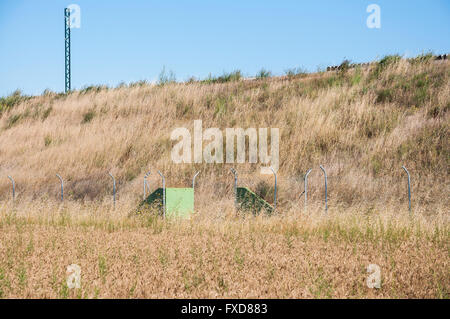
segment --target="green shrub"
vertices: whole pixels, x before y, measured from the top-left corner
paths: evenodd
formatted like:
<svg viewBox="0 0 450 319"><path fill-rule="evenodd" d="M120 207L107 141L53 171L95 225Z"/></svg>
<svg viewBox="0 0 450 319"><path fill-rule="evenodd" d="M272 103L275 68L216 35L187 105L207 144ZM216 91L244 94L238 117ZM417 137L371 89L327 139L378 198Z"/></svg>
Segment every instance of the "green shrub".
<svg viewBox="0 0 450 319"><path fill-rule="evenodd" d="M351 83L352 85L356 85L360 83L362 78L362 76L361 67L357 67L351 79Z"/></svg>
<svg viewBox="0 0 450 319"><path fill-rule="evenodd" d="M218 82L221 83L229 82L238 81L242 78L241 72L240 70L236 70L234 71L229 73L225 73L221 76L218 77Z"/></svg>
<svg viewBox="0 0 450 319"><path fill-rule="evenodd" d="M47 147L51 145L52 141L52 140L51 136L47 135L46 137L45 135L44 142L45 147Z"/></svg>
<svg viewBox="0 0 450 319"><path fill-rule="evenodd" d="M401 60L401 57L397 54L395 55L388 55L383 58L377 63L372 75L372 78L378 78L379 76L388 66L393 65L397 63Z"/></svg>
<svg viewBox="0 0 450 319"><path fill-rule="evenodd" d="M92 121L92 120L95 116L96 114L94 110L90 110L84 114L83 117L82 124L88 123Z"/></svg>
<svg viewBox="0 0 450 319"><path fill-rule="evenodd" d="M22 114L14 114L10 116L7 121L7 125L6 128L10 128L12 127L19 122L22 117Z"/></svg>
<svg viewBox="0 0 450 319"><path fill-rule="evenodd" d="M289 68L285 70L285 75L290 78L297 76L302 76L307 74L306 70L300 67L296 67L298 68Z"/></svg>
<svg viewBox="0 0 450 319"><path fill-rule="evenodd" d="M56 94L52 91L53 90L47 88L47 89L44 90L42 94L44 96L51 96Z"/></svg>
<svg viewBox="0 0 450 319"><path fill-rule="evenodd" d="M257 78L261 79L270 77L271 76L271 72L266 70L263 68L257 73L256 78Z"/></svg>
<svg viewBox="0 0 450 319"><path fill-rule="evenodd" d="M342 75L347 73L351 66L351 64L350 60L345 59L339 66L338 69L338 73Z"/></svg>
<svg viewBox="0 0 450 319"><path fill-rule="evenodd" d="M80 90L81 95L82 94L93 93L97 93L103 90L107 90L109 88L105 85L90 85Z"/></svg>
<svg viewBox="0 0 450 319"><path fill-rule="evenodd" d="M378 67L384 70L384 69L390 65L392 65L398 63L401 59L401 57L397 54L395 55L388 55L386 56L377 63L377 67Z"/></svg>
<svg viewBox="0 0 450 319"><path fill-rule="evenodd" d="M376 104L377 103L393 102L393 94L391 89L382 89L377 92Z"/></svg>
<svg viewBox="0 0 450 319"><path fill-rule="evenodd" d="M19 89L13 92L13 93L6 97L1 97L0 100L0 114L7 110L8 110L19 104L21 102L29 98L29 97L22 95L22 93Z"/></svg>
<svg viewBox="0 0 450 319"><path fill-rule="evenodd" d="M139 87L141 87L149 84L148 83L146 80L139 80L141 81L131 82L129 85L130 88ZM126 87L126 84L122 83L120 85L119 83L119 88L122 87Z"/></svg>
<svg viewBox="0 0 450 319"><path fill-rule="evenodd" d="M433 55L430 51L430 53L422 54L414 58L409 59L409 62L414 65L414 64L427 63L428 63L433 60Z"/></svg>
<svg viewBox="0 0 450 319"><path fill-rule="evenodd" d="M242 78L242 75L240 70L235 70L235 71L228 73L224 72L223 75L219 76L220 77L212 76L210 73L207 79L201 81L202 83L211 84L218 83L222 83L238 81Z"/></svg>
<svg viewBox="0 0 450 319"><path fill-rule="evenodd" d="M159 85L163 85L176 82L176 78L174 72L172 71L166 72L165 65L159 75L159 79L158 83Z"/></svg>
<svg viewBox="0 0 450 319"><path fill-rule="evenodd" d="M42 121L44 121L50 114L52 110L52 107L51 106L49 107L43 112L42 117Z"/></svg>

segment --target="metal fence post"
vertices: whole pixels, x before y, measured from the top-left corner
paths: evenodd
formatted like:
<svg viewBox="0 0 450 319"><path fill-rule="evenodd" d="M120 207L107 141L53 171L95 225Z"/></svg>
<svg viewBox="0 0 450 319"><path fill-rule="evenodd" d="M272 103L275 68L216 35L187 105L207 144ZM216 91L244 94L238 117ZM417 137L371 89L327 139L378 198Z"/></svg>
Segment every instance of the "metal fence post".
<svg viewBox="0 0 450 319"><path fill-rule="evenodd" d="M113 182L113 207L115 210L116 194L116 182L114 176L110 173L108 173L111 178L112 178Z"/></svg>
<svg viewBox="0 0 450 319"><path fill-rule="evenodd" d="M271 169L273 173L275 178L274 185L274 211L276 211L277 197L277 177L276 173L272 167L269 168Z"/></svg>
<svg viewBox="0 0 450 319"><path fill-rule="evenodd" d="M192 187L195 191L195 181L197 176L199 175L200 171L196 171L198 172L194 175L192 183Z"/></svg>
<svg viewBox="0 0 450 319"><path fill-rule="evenodd" d="M307 203L307 182L308 176L312 170L313 169L308 169L308 170L305 175L304 180L304 193L305 204L304 206L306 211Z"/></svg>
<svg viewBox="0 0 450 319"><path fill-rule="evenodd" d="M320 167L324 174L325 180L325 211L326 213L328 208L327 203L327 175L325 170L323 166L321 164Z"/></svg>
<svg viewBox="0 0 450 319"><path fill-rule="evenodd" d="M234 175L234 186L235 202L235 206L236 210L238 209L237 198L237 171L233 168L230 169L230 170Z"/></svg>
<svg viewBox="0 0 450 319"><path fill-rule="evenodd" d="M148 186L147 182L147 178L151 173L150 171L146 173L144 177L143 193L143 200L147 199L146 198L146 189Z"/></svg>
<svg viewBox="0 0 450 319"><path fill-rule="evenodd" d="M159 171L158 172L161 177L162 177L163 189L163 217L165 220L166 214L166 201L165 194L166 190L165 183L165 178L163 174Z"/></svg>
<svg viewBox="0 0 450 319"><path fill-rule="evenodd" d="M14 202L15 199L15 183L14 179L10 176L7 177L11 180L12 184L12 198Z"/></svg>
<svg viewBox="0 0 450 319"><path fill-rule="evenodd" d="M405 166L402 166L403 170L406 172L408 180L408 194L409 208L409 212L411 216L411 193L410 178L410 174L408 170L407 170Z"/></svg>
<svg viewBox="0 0 450 319"><path fill-rule="evenodd" d="M61 185L61 200L63 203L64 195L63 197L64 191L64 185L62 177L58 174L55 175L59 178Z"/></svg>

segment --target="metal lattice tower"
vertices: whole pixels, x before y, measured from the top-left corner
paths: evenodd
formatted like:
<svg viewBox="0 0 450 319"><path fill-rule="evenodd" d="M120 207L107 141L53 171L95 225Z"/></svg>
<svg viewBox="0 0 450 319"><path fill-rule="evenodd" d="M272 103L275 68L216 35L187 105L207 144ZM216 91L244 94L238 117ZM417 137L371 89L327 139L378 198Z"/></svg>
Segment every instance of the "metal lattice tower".
<svg viewBox="0 0 450 319"><path fill-rule="evenodd" d="M64 11L65 23L65 93L66 93L70 92L71 88L71 55L70 50L71 46L70 37L71 32L70 31L70 9L65 7Z"/></svg>

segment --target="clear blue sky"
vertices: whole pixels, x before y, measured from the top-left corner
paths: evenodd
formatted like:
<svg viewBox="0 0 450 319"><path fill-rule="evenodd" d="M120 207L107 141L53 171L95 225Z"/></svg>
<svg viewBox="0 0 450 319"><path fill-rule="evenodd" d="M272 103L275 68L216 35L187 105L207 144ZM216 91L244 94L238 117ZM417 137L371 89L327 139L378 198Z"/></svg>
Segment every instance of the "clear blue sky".
<svg viewBox="0 0 450 319"><path fill-rule="evenodd" d="M91 84L105 84L114 86L123 81L156 80L163 66L175 73L178 80L185 80L190 76L201 78L239 69L247 76L252 76L263 67L278 75L291 67L303 67L310 71L339 63L345 58L355 62L365 62L393 53L411 56L430 51L440 54L450 52L450 0L415 1L409 0L276 1L250 0L203 1L93 0L0 0L0 96L6 95L18 88L27 94L41 94L45 88L60 92L64 90L64 26L63 9L70 4L78 4L81 8L81 29L72 29L72 88L76 89ZM381 29L370 29L366 27L367 6L374 3L381 7Z"/></svg>

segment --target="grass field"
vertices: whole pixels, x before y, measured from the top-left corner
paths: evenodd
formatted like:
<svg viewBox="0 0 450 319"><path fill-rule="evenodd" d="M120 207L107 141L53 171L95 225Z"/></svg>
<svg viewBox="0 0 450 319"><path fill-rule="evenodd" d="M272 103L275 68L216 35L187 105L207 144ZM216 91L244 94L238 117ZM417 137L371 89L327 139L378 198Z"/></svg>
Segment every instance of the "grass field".
<svg viewBox="0 0 450 319"><path fill-rule="evenodd" d="M189 221L164 221L155 216L127 217L111 211L90 207L56 207L46 206L21 214L7 208L1 209L0 236L0 296L4 298L186 298L360 298L447 298L450 285L448 249L449 230L447 211L436 212L432 219L419 216L410 217L407 211L391 210L367 213L356 210L331 209L327 215L317 209L305 214L292 212L282 216L237 218L231 216L215 219L207 217L208 211L198 213ZM66 267L74 263L81 267L81 289L68 289ZM366 270L369 264L376 264L381 268L381 289L369 289L365 283L369 275Z"/></svg>
<svg viewBox="0 0 450 319"><path fill-rule="evenodd" d="M448 61L434 61L427 56L408 60L390 56L368 66L307 74L292 71L285 77L261 77L251 81L241 79L238 73L186 83L133 84L112 88L92 86L66 95L49 92L35 97L26 97L17 92L0 100L0 298L134 298L194 297L285 298L448 298L450 288L449 245L449 131L450 87ZM179 126L191 127L195 119L202 119L204 127L280 127L280 160L277 213L271 217L235 215L230 167L238 169L240 185L247 186L272 204L274 178L259 175L259 164L173 164L169 154L175 142L170 140L170 131ZM143 175L151 169L149 181L151 190L161 185L157 169L165 172L168 187L189 186L195 171L200 170L195 197L196 212L190 220L163 220L151 212L136 215L136 208L142 199ZM72 264L81 266L81 289L70 289L67 285L66 267ZM380 289L369 289L366 284L368 264L380 266L382 282ZM329 176L328 214L324 212L324 186L319 164L326 166ZM412 213L408 211L406 176L402 164L410 170L412 177ZM308 168L314 168L308 179L308 209L302 204L303 176ZM107 172L112 172L118 181L117 207L112 207L112 184ZM59 173L65 179L65 202L59 204ZM12 203L9 174L16 180L16 201Z"/></svg>

